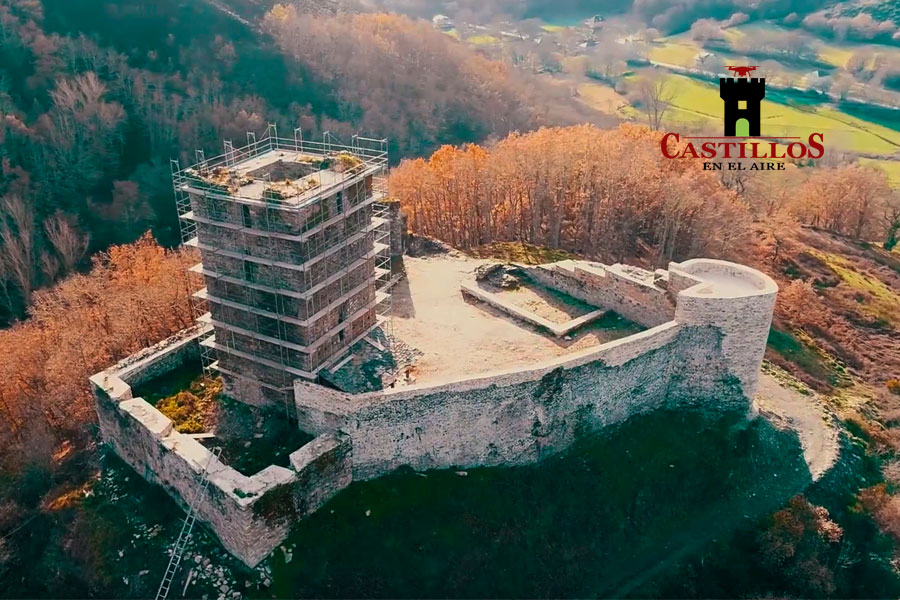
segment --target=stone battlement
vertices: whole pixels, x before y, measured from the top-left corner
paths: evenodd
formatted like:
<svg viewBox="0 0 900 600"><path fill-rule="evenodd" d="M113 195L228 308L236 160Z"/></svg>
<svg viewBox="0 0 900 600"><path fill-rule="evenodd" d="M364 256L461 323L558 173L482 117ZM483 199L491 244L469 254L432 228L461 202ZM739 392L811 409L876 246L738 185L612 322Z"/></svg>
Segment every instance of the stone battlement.
<svg viewBox="0 0 900 600"><path fill-rule="evenodd" d="M737 100L760 100L766 96L766 81L765 77L751 77L747 78L741 77L721 77L719 80L719 95L725 100L733 98Z"/></svg>

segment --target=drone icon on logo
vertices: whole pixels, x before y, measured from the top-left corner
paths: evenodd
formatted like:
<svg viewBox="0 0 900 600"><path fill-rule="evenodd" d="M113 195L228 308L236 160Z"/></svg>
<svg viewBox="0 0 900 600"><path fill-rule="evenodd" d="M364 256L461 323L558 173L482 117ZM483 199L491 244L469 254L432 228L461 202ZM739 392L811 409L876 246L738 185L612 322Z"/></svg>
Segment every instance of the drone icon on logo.
<svg viewBox="0 0 900 600"><path fill-rule="evenodd" d="M759 66L726 66L726 68L733 72L736 76L741 77L748 77L751 72L756 70Z"/></svg>

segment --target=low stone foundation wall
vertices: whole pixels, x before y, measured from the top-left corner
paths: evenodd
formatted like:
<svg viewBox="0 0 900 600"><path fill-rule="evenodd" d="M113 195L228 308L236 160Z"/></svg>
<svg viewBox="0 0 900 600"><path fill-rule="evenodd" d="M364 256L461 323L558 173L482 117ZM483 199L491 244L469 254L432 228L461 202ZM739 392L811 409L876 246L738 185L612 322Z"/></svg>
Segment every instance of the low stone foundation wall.
<svg viewBox="0 0 900 600"><path fill-rule="evenodd" d="M251 476L246 476L213 456L212 452L192 437L175 431L171 421L143 399L132 398L131 387L164 374L199 354L198 339L206 332L194 330L161 343L91 378L102 436L118 455L147 480L160 485L186 509L199 490L204 470L209 478L208 491L194 504L198 519L207 523L226 549L252 567L284 540L294 522L314 511L351 481L349 437L337 431L322 434L290 455L291 469L272 465Z"/></svg>
<svg viewBox="0 0 900 600"><path fill-rule="evenodd" d="M598 309L578 317L570 319L562 323L555 323L535 313L508 301L498 294L489 292L480 288L476 281L461 283L461 289L462 293L487 304L515 318L535 326L557 337L563 337L600 318L608 312L604 309Z"/></svg>
<svg viewBox="0 0 900 600"><path fill-rule="evenodd" d="M654 273L617 265L608 266L582 261L562 261L546 265L520 266L526 274L540 284L560 291L594 306L610 309L625 318L646 327L653 327L672 320L674 316L675 302L666 289L655 284Z"/></svg>

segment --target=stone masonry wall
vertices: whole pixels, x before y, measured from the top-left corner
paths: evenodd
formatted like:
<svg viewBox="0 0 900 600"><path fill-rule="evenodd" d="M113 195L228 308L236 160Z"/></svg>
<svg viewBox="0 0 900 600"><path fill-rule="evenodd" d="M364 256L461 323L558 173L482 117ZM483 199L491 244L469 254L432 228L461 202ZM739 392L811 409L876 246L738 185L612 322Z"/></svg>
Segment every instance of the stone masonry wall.
<svg viewBox="0 0 900 600"><path fill-rule="evenodd" d="M402 209L399 201L389 201L386 203L388 210L387 214L390 222L390 255L393 257L401 257L405 253L408 223L406 214Z"/></svg>
<svg viewBox="0 0 900 600"><path fill-rule="evenodd" d="M755 395L760 365L762 361L770 329L778 286L771 279L752 269L739 265L722 261L696 259L679 263L672 263L669 270L671 274L686 281L691 277L702 280L699 284L679 291L675 318L680 324L700 326L713 326L723 333L722 349L729 365L729 369L740 381L744 394L751 399Z"/></svg>
<svg viewBox="0 0 900 600"><path fill-rule="evenodd" d="M528 276L543 285L558 290L594 306L610 309L629 320L648 327L653 327L671 320L674 314L674 303L671 296L662 288L655 285L652 279L644 280L616 270L619 265L608 267L599 264L582 261L563 261L559 263L523 268Z"/></svg>
<svg viewBox="0 0 900 600"><path fill-rule="evenodd" d="M419 469L529 463L567 447L583 432L593 432L641 413L665 406L716 412L744 411L753 415L753 393L768 333L777 286L768 277L752 269L720 261L699 259L672 264L669 271L650 272L619 265L608 267L574 260L528 269L532 277L603 308L610 308L639 323L663 322L646 331L528 368L496 372L473 378L352 396L296 380L295 397L300 428L310 431L342 430L353 439L353 478L372 478L405 464Z"/></svg>
<svg viewBox="0 0 900 600"><path fill-rule="evenodd" d="M710 350L704 367L717 391L735 388L720 350L717 355L720 334L712 328L683 328L673 322L533 369L500 373L474 379L353 396L331 390L320 393L321 387L299 381L294 383L301 429L322 432L336 427L352 437L354 480L376 477L405 464L420 469L530 463L567 448L580 436L623 421L633 415L676 404L667 396L672 379L696 347ZM738 390L714 409L746 408L747 401Z"/></svg>
<svg viewBox="0 0 900 600"><path fill-rule="evenodd" d="M254 566L285 538L294 522L313 512L351 481L349 437L337 432L330 432L319 436L290 455L290 469L272 465L249 477L213 457L212 453L192 437L175 431L170 420L143 399L131 397L131 385L162 375L199 351L198 340L204 331L194 331L158 345L124 363L91 377L102 436L123 460L149 481L161 485L182 507L187 507L199 488L203 471L207 470L210 485L195 505L198 518L207 523L226 549L250 566Z"/></svg>

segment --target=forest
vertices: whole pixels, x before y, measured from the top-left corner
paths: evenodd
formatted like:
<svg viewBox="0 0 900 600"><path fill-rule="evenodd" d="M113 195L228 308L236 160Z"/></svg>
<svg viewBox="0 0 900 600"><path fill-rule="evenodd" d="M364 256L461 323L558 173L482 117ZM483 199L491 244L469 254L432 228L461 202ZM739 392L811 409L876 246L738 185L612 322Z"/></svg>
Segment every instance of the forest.
<svg viewBox="0 0 900 600"><path fill-rule="evenodd" d="M299 127L305 136L347 138L358 131L389 139L393 164L389 193L403 204L412 233L440 239L461 251L477 253L499 241L560 249L593 260L657 266L699 255L747 262L773 276L781 288L767 355L767 365L790 385L821 398L840 421L852 460L830 492L794 501L744 528L731 547L725 541L650 592L660 595L788 595L802 597L870 595L895 585L900 526L900 195L883 172L837 154L817 164L793 160L780 173L708 172L696 161L665 160L659 153L660 132L643 125L622 124L574 99L567 90L454 39L414 16L430 17L432 3L384 1L377 5L413 16L340 9L330 2L187 1L3 0L0 11L0 466L0 581L20 571L34 578L43 565L60 564L45 590L110 596L122 590L104 558L106 535L90 529L80 508L103 473L88 375L189 325L192 282L184 268L197 260L180 242L170 179L170 158L187 163L198 149L217 155L224 139L240 142L274 122L284 132ZM725 19L742 9L752 19L797 13L799 26L849 38L890 39L892 30L863 16L811 16L828 4L817 0L747 3L730 0L671 3L637 0L626 8L664 32L692 31L699 18ZM535 18L563 8L581 14L588 2L463 2L448 9ZM40 523L48 535L27 540L15 534L23 523ZM774 572L771 587L754 587L754 573ZM603 11L625 10L616 3L601 3ZM854 581L849 572L870 574L866 581Z"/></svg>
<svg viewBox="0 0 900 600"><path fill-rule="evenodd" d="M430 152L441 143L470 142L548 123L570 123L592 118L591 111L497 62L483 58L427 25L399 15L309 16L285 6L271 11L262 24L268 35L232 19L202 2L146 4L138 1L69 3L56 0L15 0L0 6L0 194L8 217L0 226L5 253L0 263L0 323L23 317L33 291L89 264L89 255L112 244L133 241L149 229L167 247L179 242L170 181L170 159L190 160L198 148L213 156L220 153L223 139L242 144L248 132L261 132L270 121L288 132L299 126L307 138L327 131L345 140L358 130L389 138L394 158ZM153 34L161 28L168 32L163 45ZM395 60L399 49L406 62Z"/></svg>

